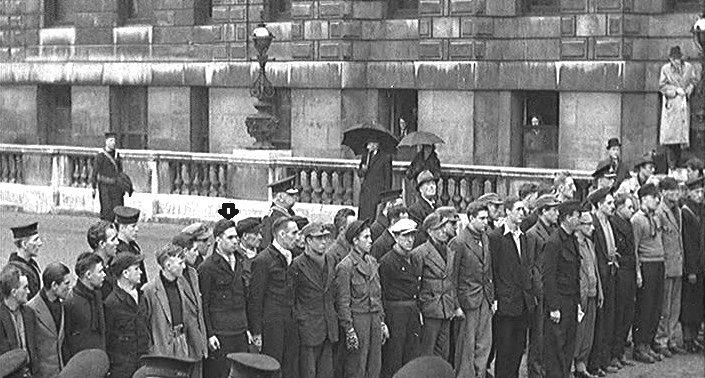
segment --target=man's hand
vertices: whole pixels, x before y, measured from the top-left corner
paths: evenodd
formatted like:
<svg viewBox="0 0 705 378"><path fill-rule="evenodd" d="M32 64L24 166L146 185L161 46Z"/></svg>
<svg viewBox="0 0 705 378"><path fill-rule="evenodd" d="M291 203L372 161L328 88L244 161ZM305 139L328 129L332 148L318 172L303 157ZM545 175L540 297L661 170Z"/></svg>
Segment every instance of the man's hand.
<svg viewBox="0 0 705 378"><path fill-rule="evenodd" d="M498 301L496 300L492 302L491 309L491 310L493 314L497 312L498 308Z"/></svg>
<svg viewBox="0 0 705 378"><path fill-rule="evenodd" d="M560 310L550 311L550 317L551 321L557 324L560 322L561 316Z"/></svg>
<svg viewBox="0 0 705 378"><path fill-rule="evenodd" d="M220 343L216 335L212 336L208 339L208 346L210 351L215 351L221 348Z"/></svg>
<svg viewBox="0 0 705 378"><path fill-rule="evenodd" d="M390 335L388 327L386 324L387 323L382 322L381 324L381 328L382 344L385 344L386 342L390 337Z"/></svg>
<svg viewBox="0 0 705 378"><path fill-rule="evenodd" d="M259 350L257 351L261 351L262 347L262 335L260 334L256 334L258 335L252 335L252 344Z"/></svg>
<svg viewBox="0 0 705 378"><path fill-rule="evenodd" d="M687 279L690 284L695 284L697 282L697 278L696 274L688 274Z"/></svg>
<svg viewBox="0 0 705 378"><path fill-rule="evenodd" d="M464 319L465 317L465 315L463 311L459 306L455 311L453 315L453 318L457 318Z"/></svg>
<svg viewBox="0 0 705 378"><path fill-rule="evenodd" d="M346 338L345 342L346 348L348 351L357 350L359 347L359 341L356 333L354 329L355 328L352 328L346 332Z"/></svg>
<svg viewBox="0 0 705 378"><path fill-rule="evenodd" d="M604 296L602 295L598 295L597 304L597 308L602 308L604 303Z"/></svg>

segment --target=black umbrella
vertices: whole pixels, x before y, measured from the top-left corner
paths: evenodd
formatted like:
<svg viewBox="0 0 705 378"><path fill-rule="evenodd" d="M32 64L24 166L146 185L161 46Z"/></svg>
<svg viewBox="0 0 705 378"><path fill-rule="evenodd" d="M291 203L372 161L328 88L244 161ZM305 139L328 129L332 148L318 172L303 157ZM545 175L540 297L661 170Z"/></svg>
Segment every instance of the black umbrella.
<svg viewBox="0 0 705 378"><path fill-rule="evenodd" d="M342 144L351 148L356 155L360 155L364 153L368 142L379 142L381 151L392 153L396 153L396 148L399 142L390 132L382 128L382 126L375 122L367 122L347 130L344 133Z"/></svg>

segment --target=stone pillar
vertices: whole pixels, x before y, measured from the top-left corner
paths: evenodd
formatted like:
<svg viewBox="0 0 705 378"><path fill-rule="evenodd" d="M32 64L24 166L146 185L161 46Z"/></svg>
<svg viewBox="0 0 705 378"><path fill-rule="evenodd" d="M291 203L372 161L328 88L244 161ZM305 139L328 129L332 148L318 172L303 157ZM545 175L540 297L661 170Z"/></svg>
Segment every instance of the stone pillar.
<svg viewBox="0 0 705 378"><path fill-rule="evenodd" d="M102 147L104 144L104 132L108 131L110 127L110 107L109 103L110 91L110 86L72 86L71 92L72 98L72 107L71 111L72 127L72 133L77 145L85 147Z"/></svg>
<svg viewBox="0 0 705 378"><path fill-rule="evenodd" d="M148 89L148 144L150 149L163 150L186 151L190 150L190 87L149 87Z"/></svg>
<svg viewBox="0 0 705 378"><path fill-rule="evenodd" d="M250 114L256 112L252 105L254 100L250 95L248 88L211 88L209 96L209 118L210 122L209 133L210 152L215 153L232 153L234 149L250 147L254 143L254 139L248 135L245 125L245 118Z"/></svg>
<svg viewBox="0 0 705 378"><path fill-rule="evenodd" d="M418 95L418 130L432 132L444 139L445 143L438 146L437 151L441 163L466 164L472 164L475 144L475 109L474 105L476 93L471 91L445 91L419 90Z"/></svg>
<svg viewBox="0 0 705 378"><path fill-rule="evenodd" d="M341 125L341 89L291 89L291 96L292 111L291 124L292 151L294 156L341 157L342 132Z"/></svg>
<svg viewBox="0 0 705 378"><path fill-rule="evenodd" d="M38 143L37 117L37 86L31 85L24 85L20 86L0 86L0 142L5 143L30 144L34 144Z"/></svg>

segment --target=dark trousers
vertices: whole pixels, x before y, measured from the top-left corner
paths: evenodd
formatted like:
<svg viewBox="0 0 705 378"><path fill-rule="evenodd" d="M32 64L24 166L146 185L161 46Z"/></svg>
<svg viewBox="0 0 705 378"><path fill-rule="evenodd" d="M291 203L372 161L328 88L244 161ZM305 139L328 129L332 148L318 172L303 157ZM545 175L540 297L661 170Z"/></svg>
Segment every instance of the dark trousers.
<svg viewBox="0 0 705 378"><path fill-rule="evenodd" d="M381 321L379 313L368 313L366 314L353 314L353 325L359 341L359 346L357 350L346 351L345 371L344 378L378 378L381 371Z"/></svg>
<svg viewBox="0 0 705 378"><path fill-rule="evenodd" d="M616 293L615 289L616 275L608 274L601 277L602 286L604 299L603 306L597 310L594 332L594 337L593 346L590 353L588 361L588 371L596 371L599 367L603 369L610 364L612 350L615 338L615 321Z"/></svg>
<svg viewBox="0 0 705 378"><path fill-rule="evenodd" d="M124 205L124 194L121 188L116 185L100 184L98 186L100 206L101 207L100 214L100 219L110 222L114 222L115 216L113 210L116 206L120 206Z"/></svg>
<svg viewBox="0 0 705 378"><path fill-rule="evenodd" d="M632 327L634 319L636 290L636 272L632 269L625 269L621 266L617 273L615 284L615 327L614 331L615 337L612 349L612 357L620 357L624 355L629 332Z"/></svg>
<svg viewBox="0 0 705 378"><path fill-rule="evenodd" d="M684 342L692 342L696 337L700 329L700 326L705 318L705 301L702 299L705 298L705 275L701 274L697 274L695 283L690 283L684 273L682 287L682 295L680 319L683 330L683 338Z"/></svg>
<svg viewBox="0 0 705 378"><path fill-rule="evenodd" d="M544 330L544 312L543 314L544 305L543 298L540 297L535 311L531 315L531 322L529 326L529 347L527 365L528 377L533 378L539 378L544 376L545 372L543 366Z"/></svg>
<svg viewBox="0 0 705 378"><path fill-rule="evenodd" d="M226 378L229 376L230 364L227 358L227 354L231 353L248 352L248 342L246 333L243 333L235 335L216 335L220 343L220 349L214 351L210 351L208 357L203 365L203 377Z"/></svg>
<svg viewBox="0 0 705 378"><path fill-rule="evenodd" d="M282 378L297 378L299 375L299 365L298 361L299 353L299 348L298 325L291 317L284 319L275 319L264 322L262 333L262 353L270 356L276 359L281 365Z"/></svg>
<svg viewBox="0 0 705 378"><path fill-rule="evenodd" d="M519 369L526 342L527 329L529 316L527 312L520 316L495 315L497 324L496 331L494 336L496 348L495 373L496 378L519 378Z"/></svg>
<svg viewBox="0 0 705 378"><path fill-rule="evenodd" d="M660 318L662 306L665 275L664 266L664 262L644 262L641 267L642 277L642 287L637 290L637 295L634 334L634 341L637 346L642 345L650 346L654 340Z"/></svg>
<svg viewBox="0 0 705 378"><path fill-rule="evenodd" d="M333 345L327 338L322 344L315 346L300 346L300 378L327 378L333 376Z"/></svg>
<svg viewBox="0 0 705 378"><path fill-rule="evenodd" d="M550 318L550 313L551 309L546 308L544 311L545 317L544 362L544 366L547 378L563 378L570 377L570 370L575 348L575 342L577 326L577 306L580 298L567 296L559 296L558 301L558 309L561 315L559 323L554 323Z"/></svg>
<svg viewBox="0 0 705 378"><path fill-rule="evenodd" d="M451 319L438 319L424 318L424 324L422 327L419 351L419 355L438 355L449 362L450 330Z"/></svg>
<svg viewBox="0 0 705 378"><path fill-rule="evenodd" d="M414 303L400 302L398 303L385 303L385 321L388 327L390 333L390 337L382 348L382 378L392 377L396 371L405 364L418 356L419 340L419 336L421 331L418 306Z"/></svg>

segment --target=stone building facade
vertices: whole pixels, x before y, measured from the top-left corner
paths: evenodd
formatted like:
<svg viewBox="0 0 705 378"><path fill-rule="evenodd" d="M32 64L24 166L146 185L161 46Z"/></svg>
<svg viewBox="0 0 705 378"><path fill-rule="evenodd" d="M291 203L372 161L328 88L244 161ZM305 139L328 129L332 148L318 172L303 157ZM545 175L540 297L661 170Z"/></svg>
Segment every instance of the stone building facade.
<svg viewBox="0 0 705 378"><path fill-rule="evenodd" d="M377 120L398 134L414 130L433 131L448 142L438 149L442 162L467 164L529 166L593 169L596 160L604 156L606 139L620 136L628 159L657 147L660 106L657 78L670 46L680 45L687 59L697 64L700 53L689 31L699 12L698 0L209 0L0 0L0 143L54 144L100 146L104 130L118 131L123 147L225 153L252 145L254 141L246 132L244 117L255 112L248 88L257 74L256 52L249 36L262 20L276 37L269 51L268 75L277 89L276 108L282 123L274 142L296 156L351 157L350 151L340 147L343 130L361 122Z"/></svg>

